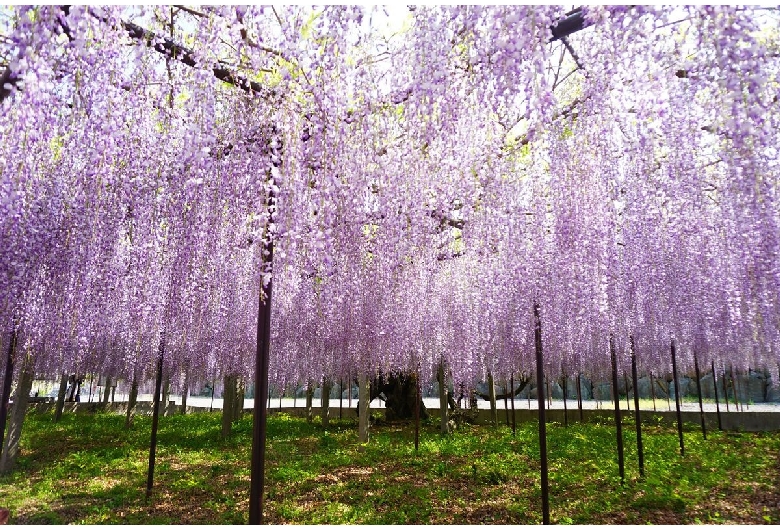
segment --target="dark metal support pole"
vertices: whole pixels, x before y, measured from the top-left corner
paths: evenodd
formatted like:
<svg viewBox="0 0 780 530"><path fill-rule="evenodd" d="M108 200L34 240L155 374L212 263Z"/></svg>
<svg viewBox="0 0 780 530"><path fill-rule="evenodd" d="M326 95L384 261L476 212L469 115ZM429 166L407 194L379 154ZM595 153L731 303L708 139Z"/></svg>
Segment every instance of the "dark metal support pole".
<svg viewBox="0 0 780 530"><path fill-rule="evenodd" d="M734 397L735 409L741 412L744 411L738 395L739 394L738 381L739 373L737 369L736 378L734 374L733 364L731 364L730 367L731 374L732 386L734 393Z"/></svg>
<svg viewBox="0 0 780 530"><path fill-rule="evenodd" d="M549 379L548 377L546 380L547 400L548 404L548 408L552 408L552 402L551 389Z"/></svg>
<svg viewBox="0 0 780 530"><path fill-rule="evenodd" d="M515 396L514 381L514 377L513 372L510 377L510 384L512 391L511 399L512 417L512 433L514 438L516 432L516 426L515 403Z"/></svg>
<svg viewBox="0 0 780 530"><path fill-rule="evenodd" d="M650 384L651 394L653 402L653 411L655 412L657 411L656 404L656 397L654 385L655 385L655 382L652 371L649 375L650 379Z"/></svg>
<svg viewBox="0 0 780 530"><path fill-rule="evenodd" d="M626 391L626 393L627 411L630 411L629 390L628 389L628 377L626 372L624 372L624 384Z"/></svg>
<svg viewBox="0 0 780 530"><path fill-rule="evenodd" d="M263 520L265 460L267 412L265 398L268 393L269 351L271 330L272 278L262 284L260 290L257 325L257 346L255 362L255 394L253 416L253 433L250 484L249 513L249 524L262 524ZM263 262L271 266L273 262L273 245L272 234L266 233L263 243L262 250ZM267 208L272 219L276 212L273 176L270 176ZM272 156L272 164L276 166L281 160Z"/></svg>
<svg viewBox="0 0 780 530"><path fill-rule="evenodd" d="M340 378L339 383L339 419L341 420L343 416L342 414L343 406L343 378Z"/></svg>
<svg viewBox="0 0 780 530"><path fill-rule="evenodd" d="M165 347L165 333L163 329L160 334L160 339L155 387L155 392L153 398L153 412L149 460L146 493L145 495L147 502L151 494L153 487L153 482L156 454L157 436L159 420L160 397L162 386L164 353Z"/></svg>
<svg viewBox="0 0 780 530"><path fill-rule="evenodd" d="M617 359L614 342L614 338L611 334L609 343L612 369L613 400L615 409L614 416L616 428L616 435L618 455L618 461L619 473L621 480L621 485L623 485L625 480L624 461L624 451L622 431L622 421L620 407L620 402L618 394L618 380Z"/></svg>
<svg viewBox="0 0 780 530"><path fill-rule="evenodd" d="M674 339L671 339L671 351L673 374L673 379L675 390L676 412L677 419L680 450L682 456L684 456L684 447L683 432L680 399L680 391L677 373L676 350L676 344Z"/></svg>
<svg viewBox="0 0 780 530"><path fill-rule="evenodd" d="M549 491L547 449L545 408L544 383L544 374L542 340L541 320L539 303L535 301L533 307L535 323L535 347L537 370L537 396L538 406L540 455L541 463L541 483L543 524L550 525L549 499Z"/></svg>
<svg viewBox="0 0 780 530"><path fill-rule="evenodd" d="M209 411L213 413L213 406L215 390L216 379L215 377L212 381L211 398Z"/></svg>
<svg viewBox="0 0 780 530"><path fill-rule="evenodd" d="M567 397L567 378L565 372L563 374L563 381L562 390L563 394L564 416L564 426L568 428L568 420Z"/></svg>
<svg viewBox="0 0 780 530"><path fill-rule="evenodd" d="M714 362L712 359L711 365L713 377L714 393L716 404L716 408L718 423L718 427L721 432L723 430L719 403L719 399L717 387L717 377Z"/></svg>
<svg viewBox="0 0 780 530"><path fill-rule="evenodd" d="M14 367L14 362L16 342L16 326L14 323L10 336L9 346L7 351L2 391L0 394L0 454L2 453L6 428Z"/></svg>
<svg viewBox="0 0 780 530"><path fill-rule="evenodd" d="M696 354L694 352L694 361L697 384L699 407L700 405L700 412L701 426L704 440L706 440L707 436L705 418L703 406L702 394L701 383L701 376L697 358Z"/></svg>
<svg viewBox="0 0 780 530"><path fill-rule="evenodd" d="M580 422L584 422L583 409L582 397L581 382L581 372L578 372L577 379L577 399L579 412Z"/></svg>
<svg viewBox="0 0 780 530"><path fill-rule="evenodd" d="M267 411L265 398L268 393L268 379L271 312L272 280L262 287L258 313L257 348L255 367L255 393L253 417L253 435L250 484L249 524L262 524L263 518L265 456ZM272 260L273 245L269 240L263 244L267 261Z"/></svg>
<svg viewBox="0 0 780 530"><path fill-rule="evenodd" d="M504 396L505 414L506 426L509 427L510 425L509 415L508 402L508 392L506 383L506 379L505 381L504 388Z"/></svg>
<svg viewBox="0 0 780 530"><path fill-rule="evenodd" d="M728 389L728 380L725 366L725 362L723 368L723 379L722 377L724 384L724 400L726 405L726 409L727 413L731 411L729 410Z"/></svg>
<svg viewBox="0 0 780 530"><path fill-rule="evenodd" d="M641 423L641 416L639 404L638 387L638 377L635 345L633 336L630 336L631 359L632 367L633 392L635 411L635 420L637 436L637 446L639 469L640 476L644 477L644 462L643 445Z"/></svg>
<svg viewBox="0 0 780 530"><path fill-rule="evenodd" d="M420 406L421 392L419 378L419 363L417 369L417 370L414 376L415 380L415 447L415 451L419 451L419 439L420 417Z"/></svg>

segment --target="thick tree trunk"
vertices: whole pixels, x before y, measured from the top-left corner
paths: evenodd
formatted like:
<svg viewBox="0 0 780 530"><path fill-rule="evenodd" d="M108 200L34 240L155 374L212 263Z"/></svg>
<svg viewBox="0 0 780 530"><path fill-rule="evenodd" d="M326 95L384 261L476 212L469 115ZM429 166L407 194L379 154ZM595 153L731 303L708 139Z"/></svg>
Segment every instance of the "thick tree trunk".
<svg viewBox="0 0 780 530"><path fill-rule="evenodd" d="M447 401L448 388L446 382L444 363L443 358L439 364L437 374L440 404L440 418L441 422L440 426L442 434L449 434L448 406L448 399Z"/></svg>
<svg viewBox="0 0 780 530"><path fill-rule="evenodd" d="M2 452L8 414L14 368L16 341L16 333L14 328L11 333L5 361L5 368L2 387L0 387L0 452Z"/></svg>
<svg viewBox="0 0 780 530"><path fill-rule="evenodd" d="M10 420L2 451L0 458L0 476L9 473L14 467L19 451L22 429L27 410L28 401L34 378L34 361L28 356L25 360L20 373L20 377L14 398L13 406L10 410Z"/></svg>
<svg viewBox="0 0 780 530"><path fill-rule="evenodd" d="M189 379L185 375L185 379L184 386L182 392L182 402L180 408L180 414L186 414L187 408L187 400L189 392Z"/></svg>
<svg viewBox="0 0 780 530"><path fill-rule="evenodd" d="M491 417L491 421L495 427L498 425L498 416L497 409L495 388L494 379L492 373L488 373L488 378L487 383L490 403Z"/></svg>
<svg viewBox="0 0 780 530"><path fill-rule="evenodd" d="M359 417L358 426L359 442L363 443L367 443L369 439L369 427L370 391L368 377L362 371L358 376L358 401Z"/></svg>
<svg viewBox="0 0 780 530"><path fill-rule="evenodd" d="M233 420L236 421L242 417L244 408L245 400L245 394L246 386L245 382L241 379L237 379L236 388L236 392L233 413Z"/></svg>
<svg viewBox="0 0 780 530"><path fill-rule="evenodd" d="M111 378L108 376L106 376L103 397L102 401L104 404L108 404L111 388Z"/></svg>
<svg viewBox="0 0 780 530"><path fill-rule="evenodd" d="M76 386L76 382L77 378L75 373L73 376L69 376L68 382L70 385L70 390L67 394L66 399L67 402L74 402L75 400Z"/></svg>
<svg viewBox="0 0 780 530"><path fill-rule="evenodd" d="M306 416L307 422L311 423L313 420L313 407L312 403L313 399L313 385L312 381L307 381L306 398Z"/></svg>
<svg viewBox="0 0 780 530"><path fill-rule="evenodd" d="M223 439L230 436L232 429L232 424L235 416L235 412L237 391L237 377L233 375L226 375L224 378L223 403L222 416L222 430L221 434Z"/></svg>
<svg viewBox="0 0 780 530"><path fill-rule="evenodd" d="M135 414L135 409L137 401L138 393L138 383L136 378L134 374L128 398L128 404L126 413L125 428L128 429L133 425L133 421Z"/></svg>
<svg viewBox="0 0 780 530"><path fill-rule="evenodd" d="M381 376L374 379L371 383L370 392L370 400L382 394L386 397L385 406L385 417L389 421L414 419L418 410L421 419L428 419L427 409L417 391L415 374L395 373L388 376Z"/></svg>
<svg viewBox="0 0 780 530"><path fill-rule="evenodd" d="M323 378L322 386L321 403L321 408L322 426L326 429L329 425L329 415L330 409L329 404L330 398L329 398L332 386L332 382L328 378Z"/></svg>
<svg viewBox="0 0 780 530"><path fill-rule="evenodd" d="M61 379L57 398L54 421L59 422L62 416L63 412L68 380L68 375L63 372Z"/></svg>
<svg viewBox="0 0 780 530"><path fill-rule="evenodd" d="M164 416L167 415L167 411L170 398L170 377L171 376L167 375L164 381L163 386L161 404L162 411Z"/></svg>

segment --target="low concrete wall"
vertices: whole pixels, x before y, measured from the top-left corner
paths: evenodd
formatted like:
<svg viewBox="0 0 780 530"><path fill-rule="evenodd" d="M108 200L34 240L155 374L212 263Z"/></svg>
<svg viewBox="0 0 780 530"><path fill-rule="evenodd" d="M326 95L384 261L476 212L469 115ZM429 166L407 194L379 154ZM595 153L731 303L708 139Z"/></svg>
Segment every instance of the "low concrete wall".
<svg viewBox="0 0 780 530"><path fill-rule="evenodd" d="M723 430L749 432L772 431L780 431L780 412L721 412ZM103 404L95 403L65 403L64 412L91 413L102 411L122 414L126 412L126 403ZM643 410L641 413L642 423L649 425L676 425L676 411L655 411ZM611 408L597 409L583 409L582 414L584 422L614 422L614 412ZM538 421L538 414L537 410L519 409L515 411L515 421L519 423ZM269 416L281 412L298 417L305 417L307 410L303 407L272 408L268 409ZM681 411L683 423L695 424L695 428L700 428L700 413L696 411ZM547 421L564 424L564 411L560 409L546 410ZM707 429L714 430L718 427L717 412L704 412ZM481 424L490 424L490 409L478 409L476 423ZM139 402L136 406L136 414L152 414L151 402ZM44 403L30 404L31 410L44 411L54 411L54 404ZM179 413L180 407L171 401L163 412L166 416ZM341 412L342 418L357 418L356 409L344 407ZM622 410L623 423L634 423L634 411ZM580 414L577 409L570 409L568 413L568 422L579 422ZM187 406L187 413L208 412L208 408ZM339 407L331 407L330 412L331 419L339 419ZM427 408L429 415L433 418L438 418L439 409ZM499 410L499 423L505 423L505 413ZM319 415L320 409L314 407L313 412L315 416ZM245 409L245 413L251 413L251 409ZM375 409L374 414L384 409Z"/></svg>

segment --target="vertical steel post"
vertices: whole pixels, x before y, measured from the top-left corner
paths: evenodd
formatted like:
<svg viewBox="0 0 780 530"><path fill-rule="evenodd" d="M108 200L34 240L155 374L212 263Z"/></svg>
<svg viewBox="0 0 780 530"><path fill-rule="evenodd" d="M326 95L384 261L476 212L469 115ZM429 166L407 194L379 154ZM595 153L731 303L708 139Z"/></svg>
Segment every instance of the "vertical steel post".
<svg viewBox="0 0 780 530"><path fill-rule="evenodd" d="M708 439L707 438L705 419L702 396L701 381L701 376L697 358L697 356L694 352L694 361L697 384L699 407L700 405L700 414L701 426L704 440Z"/></svg>
<svg viewBox="0 0 780 530"><path fill-rule="evenodd" d="M580 422L584 422L583 411L582 395L581 384L581 372L578 372L577 377L577 399L579 412Z"/></svg>
<svg viewBox="0 0 780 530"><path fill-rule="evenodd" d="M677 373L676 350L676 344L673 338L671 340L671 351L673 374L673 380L675 389L676 412L680 449L681 455L684 456L684 447L683 432L681 411L680 398L680 391Z"/></svg>
<svg viewBox="0 0 780 530"><path fill-rule="evenodd" d="M415 380L415 408L414 412L415 416L415 451L417 452L419 449L419 439L420 417L420 408L421 392L419 378L419 363L417 369L414 376Z"/></svg>
<svg viewBox="0 0 780 530"><path fill-rule="evenodd" d="M157 436L159 420L160 396L162 388L162 378L165 344L165 333L163 329L160 333L160 337L155 388L155 392L153 398L153 412L151 436L146 493L145 495L147 502L151 494L153 487L153 482L156 454Z"/></svg>
<svg viewBox="0 0 780 530"><path fill-rule="evenodd" d="M651 371L649 375L650 379L650 386L651 394L653 402L653 411L655 412L657 411L656 404L656 400L655 387L654 389L655 382L652 371Z"/></svg>
<svg viewBox="0 0 780 530"><path fill-rule="evenodd" d="M508 393L506 381L505 379L504 387L504 391L505 389L504 396L505 414L506 426L509 427L510 425L509 415L508 400Z"/></svg>
<svg viewBox="0 0 780 530"><path fill-rule="evenodd" d="M272 278L261 284L259 300L257 327L257 346L255 362L255 393L253 417L253 435L251 465L249 509L249 524L262 524L263 520L265 460L267 415L266 400L268 393L269 350L271 335ZM267 263L270 267L273 263L273 235L267 231L262 246L263 263ZM272 221L276 213L273 170L269 176L268 194L266 207ZM282 162L271 146L271 162L275 169Z"/></svg>
<svg viewBox="0 0 780 530"><path fill-rule="evenodd" d="M516 431L516 425L515 404L515 400L514 379L514 375L513 372L510 376L511 396L512 420L512 434L514 438Z"/></svg>
<svg viewBox="0 0 780 530"><path fill-rule="evenodd" d="M716 403L716 408L718 423L718 427L721 432L723 430L721 417L721 413L719 403L719 399L717 387L717 377L715 368L714 364L714 360L712 360L711 365L713 377L714 390L714 394Z"/></svg>
<svg viewBox="0 0 780 530"><path fill-rule="evenodd" d="M635 420L637 436L637 443L638 459L640 476L644 476L644 462L643 445L641 425L641 415L639 406L638 385L638 375L637 368L635 344L633 334L630 338L631 360L632 368L633 391L635 411Z"/></svg>
<svg viewBox="0 0 780 530"><path fill-rule="evenodd" d="M568 420L567 397L567 377L564 371L562 375L563 379L563 383L562 388L563 395L564 415L564 426L568 428Z"/></svg>
<svg viewBox="0 0 780 530"><path fill-rule="evenodd" d="M539 303L535 301L533 306L535 325L534 333L535 339L535 347L537 370L537 396L538 406L540 455L541 463L541 483L543 524L550 525L548 468L547 451L546 428L544 386L544 374L542 340L541 320Z"/></svg>
<svg viewBox="0 0 780 530"><path fill-rule="evenodd" d="M622 431L622 421L620 407L620 402L618 394L618 380L617 359L614 342L614 337L610 335L609 345L610 349L612 372L613 398L615 410L614 417L616 428L616 434L618 457L619 474L621 479L621 485L623 485L625 477L624 464L624 451Z"/></svg>

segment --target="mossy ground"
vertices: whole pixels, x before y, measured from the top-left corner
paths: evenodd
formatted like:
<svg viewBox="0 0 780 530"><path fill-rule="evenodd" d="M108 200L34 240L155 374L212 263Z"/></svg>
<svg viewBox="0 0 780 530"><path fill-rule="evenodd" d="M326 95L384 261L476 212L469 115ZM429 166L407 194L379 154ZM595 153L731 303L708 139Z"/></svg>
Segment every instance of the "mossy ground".
<svg viewBox="0 0 780 530"><path fill-rule="evenodd" d="M477 524L481 523L532 524L541 522L539 448L536 423L519 425L515 437L506 426L466 426L446 437L439 434L433 421L422 425L419 451L415 452L412 424L386 424L373 427L369 444L358 444L355 421L332 421L328 429L282 414L269 416L265 518L268 523L327 524ZM70 414L55 424L50 413L30 413L24 430L23 451L14 474L0 478L0 505L11 510L11 524L81 523L96 524L238 524L247 522L252 419L248 415L236 423L230 439L220 439L220 414L215 412L161 418L154 491L149 503L145 498L151 418L138 416L132 430L123 429L123 416L107 414ZM624 428L627 481L622 486L618 474L613 424L548 424L551 518L556 523L610 524L655 523L777 523L780 519L780 433L710 433L706 441L693 425L687 427L685 457L680 457L676 429L659 426L644 427L646 477L637 474L635 432L627 419Z"/></svg>

